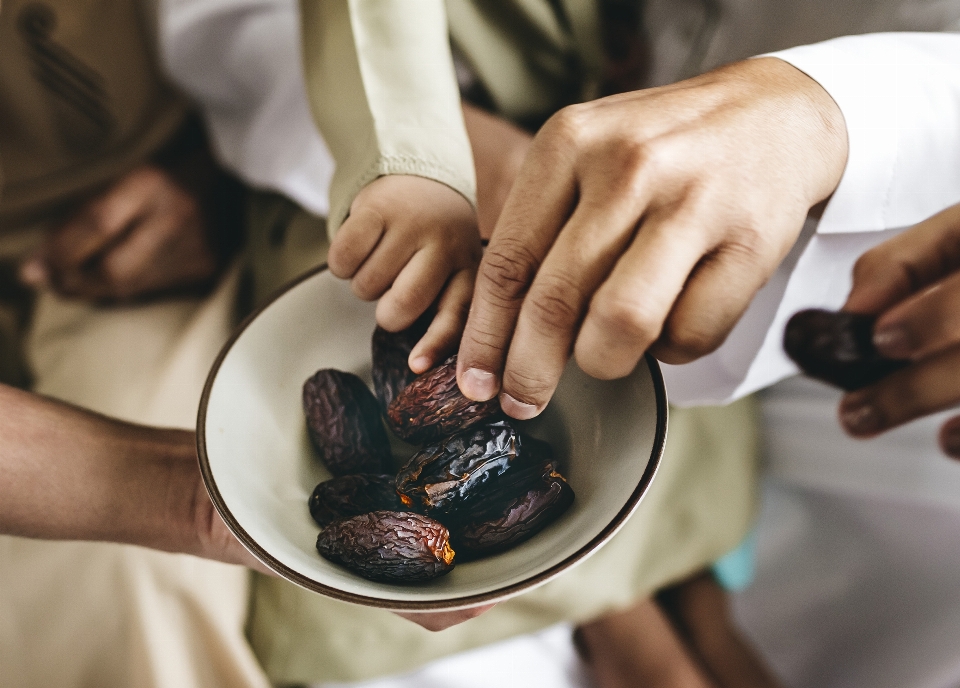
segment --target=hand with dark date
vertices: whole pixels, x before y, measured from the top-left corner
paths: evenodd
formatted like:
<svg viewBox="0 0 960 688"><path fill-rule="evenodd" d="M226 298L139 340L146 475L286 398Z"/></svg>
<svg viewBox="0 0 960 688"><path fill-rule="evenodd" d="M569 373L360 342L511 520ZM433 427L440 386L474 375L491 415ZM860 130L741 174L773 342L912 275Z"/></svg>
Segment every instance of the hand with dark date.
<svg viewBox="0 0 960 688"><path fill-rule="evenodd" d="M848 391L852 391L872 384L907 365L907 361L890 359L881 355L873 343L873 329L875 318L869 315L841 311L837 312L819 309L811 309L797 312L787 323L784 339L784 349L791 359L808 375Z"/></svg>
<svg viewBox="0 0 960 688"><path fill-rule="evenodd" d="M377 511L334 522L321 531L316 544L318 552L324 557L370 580L395 583L414 583L432 580L453 570L455 554L449 543L449 531L440 523L428 517L410 512Z"/></svg>
<svg viewBox="0 0 960 688"><path fill-rule="evenodd" d="M960 204L945 210L865 253L855 264L853 286L844 310L875 315L872 341L881 356L908 361L908 365L871 385L846 395L841 402L840 417L844 428L854 436L869 437L917 418L950 408L960 403ZM960 417L954 417L942 426L939 438L942 449L949 455L960 458Z"/></svg>
<svg viewBox="0 0 960 688"><path fill-rule="evenodd" d="M332 369L324 369L318 371L303 384L303 403L309 434L320 455L322 462L334 476L358 473L388 473L393 471L393 461L386 431L381 422L379 404L364 382L355 375Z"/></svg>
<svg viewBox="0 0 960 688"><path fill-rule="evenodd" d="M470 400L461 393L456 380L457 356L452 356L443 363L410 383L390 404L387 413L391 428L398 437L414 444L424 445L481 422L499 413L500 405L496 399L480 402Z"/></svg>

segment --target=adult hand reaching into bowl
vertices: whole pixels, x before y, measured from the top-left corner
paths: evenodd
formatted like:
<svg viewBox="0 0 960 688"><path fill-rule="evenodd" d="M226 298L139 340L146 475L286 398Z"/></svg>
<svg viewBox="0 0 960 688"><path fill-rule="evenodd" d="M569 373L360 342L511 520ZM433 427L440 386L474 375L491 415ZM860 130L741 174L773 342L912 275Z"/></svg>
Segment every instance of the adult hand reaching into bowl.
<svg viewBox="0 0 960 688"><path fill-rule="evenodd" d="M716 349L794 242L810 208L830 195L840 180L847 156L846 130L839 108L818 83L780 59L763 58L738 63L671 86L617 95L562 110L538 132L481 263L474 300L460 347L458 381L465 396L481 401L498 395L506 413L520 419L535 417L549 402L571 350L584 372L601 379L619 378L631 372L647 349L666 362L680 364Z"/></svg>
<svg viewBox="0 0 960 688"><path fill-rule="evenodd" d="M855 264L853 288L843 309L878 315L874 328L874 343L881 354L889 358L910 360L911 364L868 387L844 395L840 407L841 423L854 436L869 437L925 415L950 408L960 402L960 298L960 205L954 205L864 254ZM940 444L946 454L960 459L960 415L947 421L940 431Z"/></svg>

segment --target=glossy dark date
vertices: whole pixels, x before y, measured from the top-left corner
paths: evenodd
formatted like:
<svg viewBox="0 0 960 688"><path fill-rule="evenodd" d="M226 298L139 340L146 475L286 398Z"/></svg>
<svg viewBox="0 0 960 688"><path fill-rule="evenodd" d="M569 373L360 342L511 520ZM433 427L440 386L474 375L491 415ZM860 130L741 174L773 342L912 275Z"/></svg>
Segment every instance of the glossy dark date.
<svg viewBox="0 0 960 688"><path fill-rule="evenodd" d="M525 492L503 504L494 512L487 514L486 518L455 528L453 538L461 558L474 558L504 551L530 538L555 520L571 506L576 496L563 477L554 472L542 479Z"/></svg>
<svg viewBox="0 0 960 688"><path fill-rule="evenodd" d="M520 439L515 429L505 420L463 431L425 448L413 456L397 475L397 490L404 504L413 509L432 514L438 514L450 512L479 492L490 482L507 471L515 461L520 450Z"/></svg>
<svg viewBox="0 0 960 688"><path fill-rule="evenodd" d="M386 412L391 428L401 439L416 444L425 445L484 421L501 412L499 402L495 399L485 402L474 402L461 394L456 382L456 355L436 368L418 377L393 399Z"/></svg>
<svg viewBox="0 0 960 688"><path fill-rule="evenodd" d="M360 378L353 374L331 369L324 369L318 371L303 384L303 403L309 434L325 466L336 476L357 473L388 473L394 468L386 431L381 422L378 401Z"/></svg>
<svg viewBox="0 0 960 688"><path fill-rule="evenodd" d="M455 554L449 542L449 531L440 523L423 515L407 512L377 511L333 522L322 531L317 540L317 551L325 558L371 580L394 583L413 583L431 580L447 573L454 567Z"/></svg>
<svg viewBox="0 0 960 688"><path fill-rule="evenodd" d="M395 477L391 475L363 474L357 474L337 477L317 485L309 499L309 507L312 518L323 528L336 520L380 510L403 511L404 507L395 490Z"/></svg>
<svg viewBox="0 0 960 688"><path fill-rule="evenodd" d="M875 317L867 315L814 309L797 312L787 323L784 338L784 348L789 357L808 375L849 391L864 387L907 365L906 361L886 359L879 354L871 342Z"/></svg>

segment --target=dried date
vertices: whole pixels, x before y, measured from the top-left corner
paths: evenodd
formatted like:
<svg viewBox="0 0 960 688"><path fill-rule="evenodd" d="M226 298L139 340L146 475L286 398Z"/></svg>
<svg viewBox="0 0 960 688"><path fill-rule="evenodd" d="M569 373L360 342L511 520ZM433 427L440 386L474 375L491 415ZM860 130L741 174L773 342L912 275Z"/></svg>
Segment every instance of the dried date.
<svg viewBox="0 0 960 688"><path fill-rule="evenodd" d="M337 477L317 485L309 500L310 513L319 526L325 527L333 521L375 511L385 510L402 511L404 507L395 490L395 477L390 475L364 474L356 474Z"/></svg>
<svg viewBox="0 0 960 688"><path fill-rule="evenodd" d="M430 514L448 514L470 500L481 495L490 484L512 468L520 466L521 439L515 429L507 421L498 421L458 433L425 448L413 456L397 475L397 491L406 506Z"/></svg>
<svg viewBox="0 0 960 688"><path fill-rule="evenodd" d="M527 454L524 447L517 459L513 461L506 471L468 492L456 508L445 513L438 513L437 518L441 518L447 527L456 528L490 519L499 515L507 505L520 496L537 487L557 475L557 465L553 460L539 461L535 455Z"/></svg>
<svg viewBox="0 0 960 688"><path fill-rule="evenodd" d="M555 520L571 506L575 497L573 490L562 476L554 471L528 490L494 510L490 510L484 518L455 529L453 539L461 558L473 558L501 552L530 538Z"/></svg>
<svg viewBox="0 0 960 688"><path fill-rule="evenodd" d="M378 402L362 380L353 374L331 369L323 369L318 371L303 384L303 403L309 434L325 466L336 476L357 473L385 473L393 470L393 462L386 430L381 423Z"/></svg>
<svg viewBox="0 0 960 688"><path fill-rule="evenodd" d="M475 402L462 395L456 381L456 356L452 356L439 366L418 377L393 399L387 410L387 415L391 428L399 438L415 444L424 445L436 441L455 432L464 430L491 417L500 412L499 402L495 399L484 402Z"/></svg>
<svg viewBox="0 0 960 688"><path fill-rule="evenodd" d="M389 332L378 326L374 331L371 344L372 354L372 375L375 392L384 412L396 396L408 385L416 379L417 375L409 368L408 359L413 348L425 333L433 317L429 310L410 327L400 332Z"/></svg>
<svg viewBox="0 0 960 688"><path fill-rule="evenodd" d="M808 375L849 391L864 387L907 365L907 361L887 359L881 356L871 342L875 318L869 315L813 309L797 312L787 323L784 338L784 348L789 357Z"/></svg>
<svg viewBox="0 0 960 688"><path fill-rule="evenodd" d="M454 567L455 554L449 542L449 531L440 523L426 516L407 512L378 511L333 522L320 533L316 546L322 556L370 580L395 583L413 583L431 580L447 573Z"/></svg>

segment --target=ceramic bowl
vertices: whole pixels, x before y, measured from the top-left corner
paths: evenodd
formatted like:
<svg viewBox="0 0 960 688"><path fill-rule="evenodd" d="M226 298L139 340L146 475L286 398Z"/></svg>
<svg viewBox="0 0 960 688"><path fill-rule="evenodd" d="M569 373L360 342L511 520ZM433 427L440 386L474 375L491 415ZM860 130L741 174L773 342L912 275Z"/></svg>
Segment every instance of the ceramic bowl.
<svg viewBox="0 0 960 688"><path fill-rule="evenodd" d="M601 382L584 375L573 362L567 367L553 400L539 418L521 424L523 430L552 444L562 470L577 495L573 505L564 515L533 538L504 553L456 566L452 572L426 584L398 585L368 581L320 557L314 546L319 532L309 513L306 502L316 484L330 477L318 460L308 438L301 402L301 384L319 368L334 368L355 373L371 384L371 335L375 326L374 305L358 301L347 284L321 267L288 285L240 326L216 360L205 386L198 419L198 446L203 477L211 498L230 529L251 552L276 573L300 586L341 600L394 610L425 611L463 608L505 599L541 584L586 558L612 537L634 511L654 477L664 446L667 418L666 396L658 364L649 356L628 378Z"/></svg>

